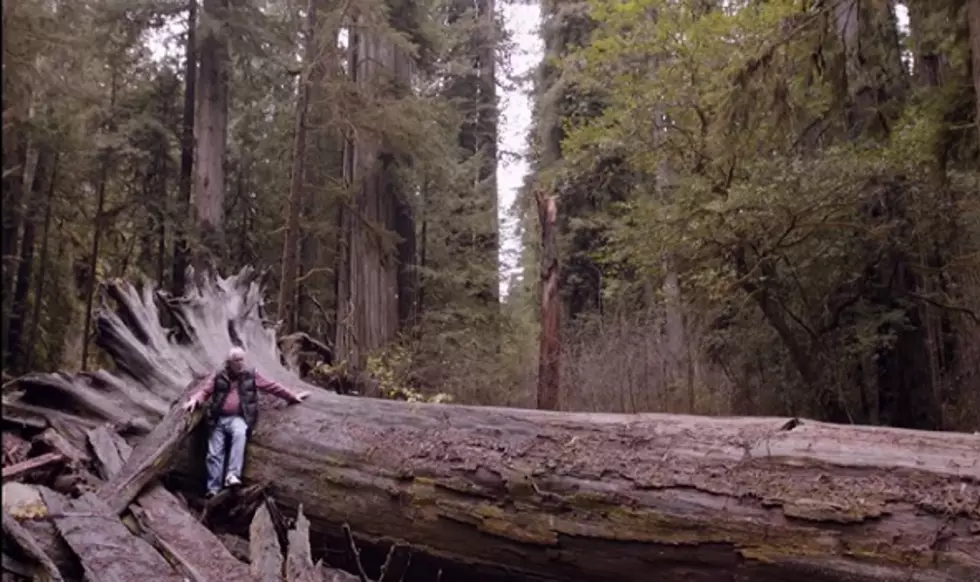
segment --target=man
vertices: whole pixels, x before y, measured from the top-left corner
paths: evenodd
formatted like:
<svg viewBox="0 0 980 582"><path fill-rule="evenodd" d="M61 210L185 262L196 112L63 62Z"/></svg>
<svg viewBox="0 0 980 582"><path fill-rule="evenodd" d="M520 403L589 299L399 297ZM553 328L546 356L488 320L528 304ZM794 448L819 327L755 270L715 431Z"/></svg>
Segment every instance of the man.
<svg viewBox="0 0 980 582"><path fill-rule="evenodd" d="M210 399L207 418L210 429L207 458L207 487L206 496L211 499L223 486L230 487L240 485L247 440L250 430L254 427L258 417L258 389L293 403L300 403L308 396L308 392L294 393L284 387L261 376L254 370L245 368L245 350L235 346L229 351L224 368L218 372L185 403L185 410L192 411ZM230 448L227 461L227 471L222 482L222 471L224 467L226 445L230 439Z"/></svg>

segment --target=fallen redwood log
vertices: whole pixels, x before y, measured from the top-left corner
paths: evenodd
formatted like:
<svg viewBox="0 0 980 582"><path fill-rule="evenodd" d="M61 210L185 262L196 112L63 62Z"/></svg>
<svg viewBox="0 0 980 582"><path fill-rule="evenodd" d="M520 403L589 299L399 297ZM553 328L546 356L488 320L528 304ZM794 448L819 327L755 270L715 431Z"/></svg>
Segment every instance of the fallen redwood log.
<svg viewBox="0 0 980 582"><path fill-rule="evenodd" d="M419 555L440 558L447 567L492 579L585 580L717 580L774 581L799 576L812 581L960 581L980 578L980 436L841 426L784 418L710 418L664 415L595 415L396 402L339 396L304 385L314 394L300 406L265 410L250 445L245 479L270 483L276 500L294 509L301 504L314 532L336 535L345 522L363 538L381 543L406 542ZM108 288L120 310L99 315L99 343L123 370L114 382L104 381L99 401L87 405L90 376L78 391L40 376L23 382L28 403L69 401L75 413L121 425L140 415L157 421L190 381L217 368L234 339L248 348L251 363L272 378L299 388L300 378L281 364L273 331L261 321L261 294L252 272L227 279L213 278L180 302L120 283ZM189 342L179 345L159 323L159 308L168 309ZM203 459L184 459L184 471Z"/></svg>

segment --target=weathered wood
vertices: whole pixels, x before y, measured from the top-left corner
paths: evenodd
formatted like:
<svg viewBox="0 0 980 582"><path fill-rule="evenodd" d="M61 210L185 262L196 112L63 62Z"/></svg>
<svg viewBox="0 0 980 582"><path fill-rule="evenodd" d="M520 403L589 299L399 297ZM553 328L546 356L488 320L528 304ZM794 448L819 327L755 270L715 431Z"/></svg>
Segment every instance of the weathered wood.
<svg viewBox="0 0 980 582"><path fill-rule="evenodd" d="M108 507L92 494L87 494L71 502L48 491L41 492L49 511L54 515L54 522L60 534L80 559L88 580L103 582L145 582L149 580L159 580L171 582L183 582L183 577L177 574L164 558L145 541L131 534L123 523L111 513Z"/></svg>
<svg viewBox="0 0 980 582"><path fill-rule="evenodd" d="M276 499L294 507L300 503L319 532L335 531L345 521L357 532L381 539L402 539L434 554L553 578L645 580L653 567L661 580L712 579L735 574L749 580L780 580L799 573L811 580L960 580L980 577L980 545L974 532L980 527L980 440L976 436L833 425L788 419L719 419L662 415L592 415L421 404L412 405L315 393L301 406L266 413L250 444L245 480L268 481ZM933 543L941 530L943 545Z"/></svg>
<svg viewBox="0 0 980 582"><path fill-rule="evenodd" d="M129 508L143 532L154 547L170 560L187 577L194 582L206 582L217 580L232 582L252 582L248 567L233 556L221 541L192 515L177 498L158 484L151 484ZM126 474L126 469L132 466L127 460L139 452L139 447L134 451L116 434L106 432L96 438L100 443L98 458L109 462L101 468L111 480Z"/></svg>
<svg viewBox="0 0 980 582"><path fill-rule="evenodd" d="M281 547L267 507L263 503L256 511L250 526L249 536L250 554L250 570L253 577L260 582L281 582L283 578L283 557Z"/></svg>
<svg viewBox="0 0 980 582"><path fill-rule="evenodd" d="M113 432L106 426L101 426L87 432L88 441L97 462L96 469L102 478L107 480L121 471L125 464L125 460L130 451L128 445L120 446Z"/></svg>
<svg viewBox="0 0 980 582"><path fill-rule="evenodd" d="M144 487L165 472L181 446L185 444L187 438L204 417L201 409L190 413L182 405L184 401L178 401L149 434L144 437L122 466L112 471L112 476L97 492L98 497L108 504L114 512L121 513L137 496ZM197 388L198 384L194 383L188 388L187 393Z"/></svg>
<svg viewBox="0 0 980 582"><path fill-rule="evenodd" d="M2 528L5 536L9 536L29 557L36 561L41 572L38 578L52 582L63 582L63 579L56 565L47 554L41 545L30 532L26 529L14 518L8 512L4 511L2 516L3 520Z"/></svg>
<svg viewBox="0 0 980 582"><path fill-rule="evenodd" d="M67 460L65 456L58 453L48 453L2 468L2 479L5 481L17 478L35 470L49 468L54 465L63 463Z"/></svg>
<svg viewBox="0 0 980 582"><path fill-rule="evenodd" d="M158 485L153 485L140 496L138 504L129 507L145 534L149 535L151 543L174 563L178 565L178 569L193 582L206 582L217 580L232 582L249 582L253 580L246 565L236 559L221 541L188 513L174 496Z"/></svg>

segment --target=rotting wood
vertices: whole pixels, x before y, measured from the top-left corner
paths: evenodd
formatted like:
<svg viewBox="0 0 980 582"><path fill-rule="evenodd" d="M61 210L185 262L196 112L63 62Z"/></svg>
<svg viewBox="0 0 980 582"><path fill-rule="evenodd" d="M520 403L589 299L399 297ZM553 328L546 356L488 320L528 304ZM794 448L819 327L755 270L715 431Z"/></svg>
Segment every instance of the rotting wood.
<svg viewBox="0 0 980 582"><path fill-rule="evenodd" d="M253 577L259 582L281 582L283 578L283 557L281 547L266 504L262 504L256 511L249 529L250 561L250 570Z"/></svg>
<svg viewBox="0 0 980 582"><path fill-rule="evenodd" d="M207 582L217 580L224 582L252 582L247 565L236 559L220 540L191 514L176 497L161 486L155 483L146 488L129 508L143 532L148 538L151 544L193 582ZM111 466L103 465L102 470L111 480L125 474L126 468L133 466L127 461L140 450L134 450L116 434L107 432L97 440L102 444L98 458L108 460Z"/></svg>
<svg viewBox="0 0 980 582"><path fill-rule="evenodd" d="M11 480L22 476L36 470L43 469L47 469L58 464L63 463L68 460L64 455L57 453L46 453L9 466L2 469L2 477L3 481Z"/></svg>
<svg viewBox="0 0 980 582"><path fill-rule="evenodd" d="M149 434L144 437L119 469L113 470L112 475L96 494L117 513L124 511L145 486L164 473L180 448L203 418L202 409L190 413L182 406L183 402L177 402ZM188 393L199 387L196 381L184 393Z"/></svg>
<svg viewBox="0 0 980 582"><path fill-rule="evenodd" d="M231 343L228 327L249 347L250 363L271 379L313 392L302 405L283 409L265 406L248 448L245 481L270 483L277 502L293 510L301 503L315 533L334 536L348 522L361 540L386 544L397 536L416 552L467 566L489 580L515 575L548 580L645 582L652 569L662 581L734 578L757 581L783 580L800 575L811 581L958 581L980 578L980 474L980 436L834 425L787 418L712 418L655 414L633 415L584 414L396 402L337 396L305 385L280 362L274 335L261 321L261 290L250 271L236 277L211 281L183 303L168 304L196 342L186 345L169 344L152 301L122 283L116 292L128 320L110 312L100 316L100 342L121 370L136 371L128 387L174 401L203 366L219 367ZM146 343L135 341L125 321L140 321L153 339ZM117 394L118 406L138 413L138 405ZM178 465L184 472L202 459L188 457Z"/></svg>
<svg viewBox="0 0 980 582"><path fill-rule="evenodd" d="M92 494L87 494L77 499L70 501L42 489L42 495L49 511L53 514L64 516L54 518L55 525L63 538L81 560L87 579L110 582L144 582L148 580L172 582L183 582L184 580L149 543L132 534L116 516L112 515L108 507Z"/></svg>
<svg viewBox="0 0 980 582"><path fill-rule="evenodd" d="M14 541L29 557L36 561L42 573L38 578L52 582L63 582L63 579L56 565L40 544L29 531L7 512L3 511L3 522L2 526L4 534Z"/></svg>

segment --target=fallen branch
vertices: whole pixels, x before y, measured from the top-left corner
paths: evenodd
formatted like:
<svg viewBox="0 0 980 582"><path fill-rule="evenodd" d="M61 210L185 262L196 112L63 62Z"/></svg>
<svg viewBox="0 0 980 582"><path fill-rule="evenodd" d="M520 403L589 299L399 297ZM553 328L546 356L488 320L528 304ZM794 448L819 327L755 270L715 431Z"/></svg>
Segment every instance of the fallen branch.
<svg viewBox="0 0 980 582"><path fill-rule="evenodd" d="M47 453L9 466L2 469L2 480L5 481L11 480L36 470L50 467L64 462L68 460L64 455L57 453Z"/></svg>
<svg viewBox="0 0 980 582"><path fill-rule="evenodd" d="M349 556L356 566L359 582L370 582L365 570L361 561L359 548L358 549L350 527L346 522L342 527L343 533L347 542L347 547L349 552Z"/></svg>

